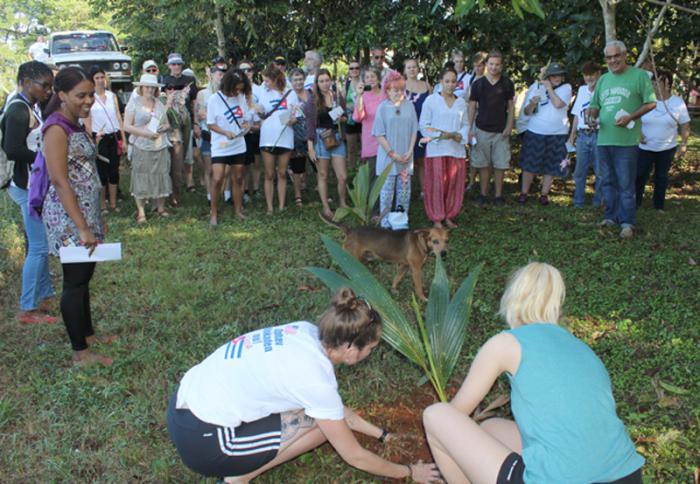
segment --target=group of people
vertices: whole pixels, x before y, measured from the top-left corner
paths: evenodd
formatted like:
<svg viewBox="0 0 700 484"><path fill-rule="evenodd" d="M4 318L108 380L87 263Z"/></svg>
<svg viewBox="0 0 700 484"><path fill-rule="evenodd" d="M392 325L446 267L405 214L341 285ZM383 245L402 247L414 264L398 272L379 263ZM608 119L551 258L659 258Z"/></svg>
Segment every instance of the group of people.
<svg viewBox="0 0 700 484"><path fill-rule="evenodd" d="M423 425L435 463L409 462L396 464L364 448L352 432L359 432L385 443L400 436L373 424L343 405L335 375L336 365L354 366L368 357L381 341L382 319L369 302L346 287L339 290L317 323L299 321L263 328L232 338L186 372L172 394L167 409L167 428L183 464L200 475L219 478L228 483L244 483L327 442L347 464L377 476L423 482L521 484L525 482L641 484L643 461L617 415L609 376L602 362L587 345L558 324L565 297L565 286L559 270L547 264L533 262L515 272L502 295L500 313L510 328L491 337L478 352L459 391L449 403L436 403L423 411ZM470 417L503 372L511 383L511 406L514 419L494 418L478 423Z"/></svg>

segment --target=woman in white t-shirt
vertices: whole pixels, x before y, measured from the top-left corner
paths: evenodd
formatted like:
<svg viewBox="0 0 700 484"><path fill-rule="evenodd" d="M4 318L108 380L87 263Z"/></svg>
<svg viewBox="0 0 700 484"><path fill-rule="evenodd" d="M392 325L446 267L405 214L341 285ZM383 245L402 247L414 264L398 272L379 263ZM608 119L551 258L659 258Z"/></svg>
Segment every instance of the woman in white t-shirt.
<svg viewBox="0 0 700 484"><path fill-rule="evenodd" d="M237 218L244 219L242 198L243 192L243 181L245 176L247 160L245 136L251 124L249 120L251 89L247 76L240 70L228 70L224 75L221 82L220 90L210 97L207 104L207 125L211 133L212 179L211 196L210 225L214 226L218 225L218 209L219 197L224 181L226 167L230 166L233 192L234 210Z"/></svg>
<svg viewBox="0 0 700 484"><path fill-rule="evenodd" d="M658 210L663 210L670 166L674 158L681 158L685 156L687 149L687 143L690 132L690 118L686 105L680 97L671 94L673 79L672 73L659 69L654 84L657 100L655 109L642 116L641 121L642 133L637 163L636 196L637 208L642 204L644 189L649 177L652 167L654 168L654 180L653 207ZM680 126L681 142L679 148L677 140Z"/></svg>
<svg viewBox="0 0 700 484"><path fill-rule="evenodd" d="M363 448L351 431L360 432L385 442L390 433L366 421L344 406L338 391L334 368L338 364L354 365L366 358L380 342L382 321L363 298L359 298L348 288L343 288L333 298L330 306L321 317L318 326L304 320L261 329L233 338L186 373L171 398L167 413L168 430L182 460L190 469L205 476L226 478L225 482L247 482L268 470L311 450L328 441L346 462L367 472L391 478L411 478L417 482L429 482L439 477L434 464L394 464Z"/></svg>
<svg viewBox="0 0 700 484"><path fill-rule="evenodd" d="M299 103L298 97L294 91L286 88L286 78L283 72L272 65L262 71L263 87L260 93L259 103L262 109L260 116L263 120L260 131L260 147L264 168L264 189L268 215L273 214L275 176L277 181L278 207L280 211L285 209L286 185L286 178L288 165L291 153L294 147L294 133L292 127L296 122L296 107Z"/></svg>
<svg viewBox="0 0 700 484"><path fill-rule="evenodd" d="M554 177L564 177L565 173L561 166L562 162L566 157L566 141L569 130L568 107L572 97L572 89L570 84L564 82L565 69L560 64L551 63L544 72L541 88L531 90L525 101L525 114L530 117L524 134L520 156L520 165L523 171L521 192L517 200L521 204L526 203L529 190L535 175L544 175L539 200L541 205L548 205L549 200L548 196Z"/></svg>

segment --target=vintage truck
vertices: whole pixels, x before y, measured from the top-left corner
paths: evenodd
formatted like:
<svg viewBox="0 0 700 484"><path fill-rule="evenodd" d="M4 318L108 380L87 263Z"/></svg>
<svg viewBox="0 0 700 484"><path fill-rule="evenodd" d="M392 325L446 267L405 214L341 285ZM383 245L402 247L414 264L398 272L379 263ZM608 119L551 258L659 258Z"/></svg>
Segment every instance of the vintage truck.
<svg viewBox="0 0 700 484"><path fill-rule="evenodd" d="M68 66L79 66L87 70L96 65L100 66L106 73L111 83L111 90L117 94L122 102L128 101L129 94L132 89L132 59L123 52L112 33L108 31L66 31L51 34L48 47L49 63L56 65L58 69Z"/></svg>

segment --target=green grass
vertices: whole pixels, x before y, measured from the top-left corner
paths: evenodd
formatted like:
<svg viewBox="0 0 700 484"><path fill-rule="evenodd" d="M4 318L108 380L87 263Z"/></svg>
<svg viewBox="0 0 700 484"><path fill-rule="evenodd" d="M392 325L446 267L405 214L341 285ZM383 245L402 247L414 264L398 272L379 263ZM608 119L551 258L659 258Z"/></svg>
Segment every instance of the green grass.
<svg viewBox="0 0 700 484"><path fill-rule="evenodd" d="M96 330L120 334L120 341L102 351L116 360L112 368L73 369L70 364L70 349L63 325L24 327L15 322L23 248L18 212L3 191L0 202L0 482L203 482L181 464L167 435L164 417L168 396L185 371L232 336L251 329L294 319L316 319L326 307L329 294L303 267L330 265L318 235L325 232L340 240L340 233L322 223L316 214L317 204L266 218L259 202L245 222L234 221L229 206L218 229L209 231L203 195L187 195L184 208L169 220L152 218L146 226L137 228L131 215L133 202L124 203L122 213L110 216L109 239L123 242L124 261L99 265L91 287ZM451 232L451 252L445 264L453 284L481 261L486 262L476 289L473 316L454 383L463 378L478 346L504 326L495 313L508 274L531 259L550 262L563 271L567 285L566 318L571 329L597 352L610 372L621 418L647 463L644 470L647 482L690 482L700 454L700 310L698 265L700 261L700 147L696 137L688 161L673 173L666 214L651 211L648 200L638 213L640 233L628 242L618 239L616 231L595 228L601 214L592 209L575 210L569 205L573 182L556 184L552 205L477 209L469 201L458 221L461 227ZM416 391L419 371L383 344L367 361L356 367L337 370L341 394L349 405L365 410L412 404L410 394L431 395L428 384ZM261 477L260 482L372 482L372 476L348 467L327 447ZM426 225L421 203L414 199L411 217L413 226ZM395 269L383 263L371 268L388 285ZM400 285L400 297L408 304L412 286L409 276ZM60 288L60 266L52 260L56 288ZM432 276L433 260L424 267L426 285ZM511 178L508 188L511 196L516 188Z"/></svg>

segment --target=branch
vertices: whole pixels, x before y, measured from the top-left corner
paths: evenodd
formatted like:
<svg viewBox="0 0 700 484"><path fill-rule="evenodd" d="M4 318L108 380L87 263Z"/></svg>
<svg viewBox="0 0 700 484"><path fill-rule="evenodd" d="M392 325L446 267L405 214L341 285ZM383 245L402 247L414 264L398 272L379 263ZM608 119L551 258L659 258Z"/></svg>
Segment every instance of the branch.
<svg viewBox="0 0 700 484"><path fill-rule="evenodd" d="M642 65L650 51L651 45L653 38L657 33L663 19L663 17L666 11L671 4L671 0L666 0L666 1L653 23L652 28L648 31L646 39L642 51L635 64L635 67L639 67Z"/></svg>
<svg viewBox="0 0 700 484"><path fill-rule="evenodd" d="M700 15L700 10L693 9L688 7L677 5L671 2L666 2L659 0L646 0L647 2L658 5L667 5L675 9L689 13L695 15Z"/></svg>

